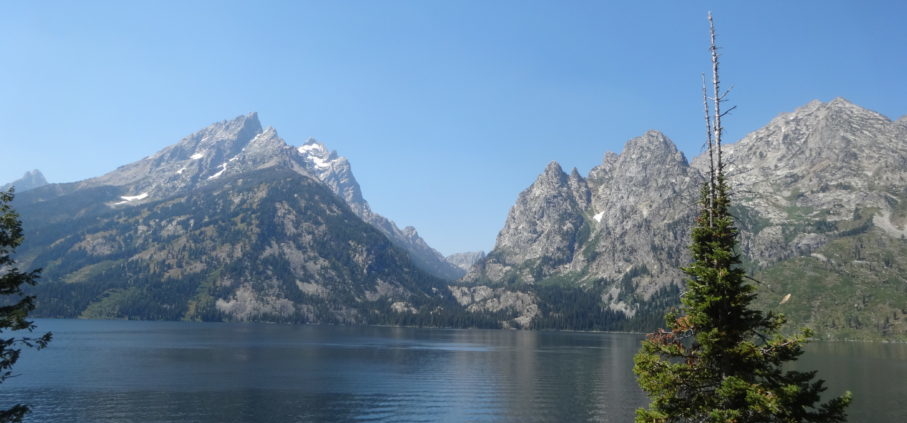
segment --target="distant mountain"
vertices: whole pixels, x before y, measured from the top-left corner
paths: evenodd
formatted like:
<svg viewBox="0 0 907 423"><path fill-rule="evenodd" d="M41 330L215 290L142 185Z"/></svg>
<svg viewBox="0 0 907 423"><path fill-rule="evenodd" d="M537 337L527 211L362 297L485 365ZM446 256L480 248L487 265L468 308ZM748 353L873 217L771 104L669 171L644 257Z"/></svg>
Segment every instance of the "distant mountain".
<svg viewBox="0 0 907 423"><path fill-rule="evenodd" d="M629 141L621 155L610 153L605 156L602 164L592 169L588 178L582 178L575 170L568 176L557 163L551 163L530 188L521 193L498 237L494 250L472 268L463 280L471 283L512 284L518 283L567 284L595 290L602 306L632 318L648 300L680 286L683 276L679 269L687 260L685 244L695 212L696 191L703 180L666 136L656 131L651 131L640 137Z"/></svg>
<svg viewBox="0 0 907 423"><path fill-rule="evenodd" d="M485 253L482 251L478 251L474 252L466 252L456 253L445 257L445 260L450 263L455 265L460 268L465 272L469 270L474 264L485 257Z"/></svg>
<svg viewBox="0 0 907 423"><path fill-rule="evenodd" d="M335 156L320 163L311 153L313 142L295 148L285 143L272 128L262 128L255 113L209 126L152 155L96 178L68 184L52 184L17 195L15 202L28 235L17 256L23 266L43 268L42 282L36 289L39 315L61 317L231 320L342 323L442 324L460 309L443 281L423 270L400 244L358 215L368 210L345 159ZM413 230L400 231L412 245L421 241ZM469 325L487 325L474 318Z"/></svg>
<svg viewBox="0 0 907 423"><path fill-rule="evenodd" d="M0 191L6 191L11 187L15 187L16 192L20 193L43 186L48 184L48 183L43 174L38 170L37 169L26 172L23 177L5 185L0 185Z"/></svg>
<svg viewBox="0 0 907 423"><path fill-rule="evenodd" d="M345 200L358 216L384 233L396 245L406 250L417 265L424 270L443 279L455 280L463 276L466 272L454 264L448 262L440 253L429 246L418 234L415 228L408 226L401 230L392 221L372 211L362 195L358 182L352 173L350 164L347 159L330 150L323 144L314 139L310 139L297 149L305 160L308 170L326 184L338 195Z"/></svg>
<svg viewBox="0 0 907 423"><path fill-rule="evenodd" d="M903 289L907 267L907 134L906 126L840 98L827 103L813 102L792 113L784 114L735 144L725 146L728 175L733 189L742 250L747 268L762 280L760 304L767 309L779 309L792 317L794 325L812 325L823 337L857 339L907 339L907 292ZM505 293L523 292L534 300L510 310L512 316L533 316L525 326L563 325L565 317L576 313L575 306L547 287L558 286L599 298L582 312L592 316L601 307L615 314L600 315L608 328L642 328L659 324L665 306L676 303L685 278L680 268L689 262L687 246L707 159L696 158L691 166L666 136L653 131L629 141L620 155L610 153L585 179L575 172L567 176L556 163L551 163L533 184L520 195L498 237L495 248L463 277L464 288L478 293L483 287ZM476 312L493 310L483 305L494 299L494 294L479 301L461 294L457 301ZM788 293L795 293L780 309L778 301Z"/></svg>

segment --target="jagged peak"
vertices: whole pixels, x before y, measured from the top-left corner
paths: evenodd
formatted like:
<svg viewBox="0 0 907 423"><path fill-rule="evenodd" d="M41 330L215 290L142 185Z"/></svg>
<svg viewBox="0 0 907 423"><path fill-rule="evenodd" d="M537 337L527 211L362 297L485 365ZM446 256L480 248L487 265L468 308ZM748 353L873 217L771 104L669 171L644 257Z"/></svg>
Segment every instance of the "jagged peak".
<svg viewBox="0 0 907 423"><path fill-rule="evenodd" d="M771 121L768 125L777 124L781 124L792 119L803 118L821 120L827 118L835 120L839 119L839 113L854 114L864 115L868 118L889 122L892 120L879 113L856 104L843 97L837 97L827 102L823 102L819 100L813 100L791 112L782 114Z"/></svg>
<svg viewBox="0 0 907 423"><path fill-rule="evenodd" d="M640 136L633 138L626 143L624 148L624 152L637 148L644 148L649 149L653 148L660 149L665 149L675 151L676 147L672 141L660 131L654 130L649 130Z"/></svg>
<svg viewBox="0 0 907 423"><path fill-rule="evenodd" d="M259 133L247 144L246 148L253 148L265 146L272 146L287 147L286 142L281 138L279 136L276 129L269 126Z"/></svg>
<svg viewBox="0 0 907 423"><path fill-rule="evenodd" d="M47 180L39 170L36 169L28 171L20 178L10 183L6 184L0 185L0 191L5 191L11 187L15 188L17 192L22 192L43 186L48 184Z"/></svg>
<svg viewBox="0 0 907 423"><path fill-rule="evenodd" d="M257 133L262 131L262 126L257 112L251 112L246 114L237 116L237 117L219 122L210 127L219 127L226 131L239 133L251 130L253 132Z"/></svg>
<svg viewBox="0 0 907 423"><path fill-rule="evenodd" d="M297 149L299 152L305 155L312 155L324 158L336 154L336 152L329 150L325 144L317 140L316 138L310 137L300 146Z"/></svg>
<svg viewBox="0 0 907 423"><path fill-rule="evenodd" d="M677 148L673 141L661 132L654 130L650 130L641 136L631 139L625 144L624 149L619 158L622 160L638 160L642 159L651 160L655 159L660 160L672 160L687 163L687 159ZM606 155L606 162L608 158Z"/></svg>
<svg viewBox="0 0 907 423"><path fill-rule="evenodd" d="M564 173L561 166L560 165L557 161L552 161L546 166L545 171L546 174L551 173L564 174Z"/></svg>
<svg viewBox="0 0 907 423"><path fill-rule="evenodd" d="M539 187L564 186L568 184L569 180L568 176L557 161L550 161L542 173L538 176L530 189L533 187Z"/></svg>

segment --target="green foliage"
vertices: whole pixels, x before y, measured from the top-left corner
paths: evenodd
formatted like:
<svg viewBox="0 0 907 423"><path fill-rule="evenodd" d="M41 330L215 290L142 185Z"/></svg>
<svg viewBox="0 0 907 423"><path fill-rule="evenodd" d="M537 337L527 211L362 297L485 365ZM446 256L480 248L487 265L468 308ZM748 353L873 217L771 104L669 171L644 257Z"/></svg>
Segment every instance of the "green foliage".
<svg viewBox="0 0 907 423"><path fill-rule="evenodd" d="M34 297L26 295L22 292L23 285L35 285L39 275L39 270L24 272L19 270L12 256L14 250L23 242L23 231L18 215L10 205L13 199L13 189L0 193L0 293L3 297L0 303L0 334L24 330L30 332L35 329L35 325L27 319L28 315L34 308ZM27 347L44 348L51 339L51 334L47 333L37 338L25 337L0 337L0 383L12 376L12 367L20 356L22 346ZM18 404L6 410L0 410L0 422L19 422L29 410L28 405Z"/></svg>
<svg viewBox="0 0 907 423"><path fill-rule="evenodd" d="M832 240L810 256L799 257L769 266L754 275L760 282L759 295L753 304L763 310L775 310L785 313L791 323L809 326L820 339L879 341L907 341L907 241L889 236L879 229L872 230ZM790 293L789 301L778 304Z"/></svg>
<svg viewBox="0 0 907 423"><path fill-rule="evenodd" d="M706 184L703 190L700 215L692 233L692 264L684 270L689 276L679 312L671 312L665 317L668 330L661 329L648 335L634 361L634 369L641 387L653 398L649 408L637 410L636 422L843 422L846 417L845 410L850 401L850 393L819 405L820 395L825 389L823 380L812 381L816 373L785 370L783 364L796 360L803 352L802 345L811 334L807 329L795 336L783 336L780 331L785 322L784 316L760 311L752 307L756 288L746 280L736 249L737 230L730 215L728 187L720 171L713 195Z"/></svg>

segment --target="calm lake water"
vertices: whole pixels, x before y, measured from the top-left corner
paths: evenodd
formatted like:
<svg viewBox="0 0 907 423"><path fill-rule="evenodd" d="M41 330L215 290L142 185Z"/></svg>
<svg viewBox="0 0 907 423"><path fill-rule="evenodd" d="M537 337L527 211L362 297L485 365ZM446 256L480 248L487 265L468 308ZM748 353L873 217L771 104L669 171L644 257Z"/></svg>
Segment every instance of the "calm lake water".
<svg viewBox="0 0 907 423"><path fill-rule="evenodd" d="M53 344L43 351L26 351L14 370L21 375L0 385L0 407L21 401L33 405L28 422L212 422L383 421L631 422L634 410L647 402L630 370L641 336L628 334L355 327L295 326L169 322L38 320L40 330L55 332ZM856 396L851 422L907 422L907 344L813 343L799 365L817 369L835 393L849 388Z"/></svg>

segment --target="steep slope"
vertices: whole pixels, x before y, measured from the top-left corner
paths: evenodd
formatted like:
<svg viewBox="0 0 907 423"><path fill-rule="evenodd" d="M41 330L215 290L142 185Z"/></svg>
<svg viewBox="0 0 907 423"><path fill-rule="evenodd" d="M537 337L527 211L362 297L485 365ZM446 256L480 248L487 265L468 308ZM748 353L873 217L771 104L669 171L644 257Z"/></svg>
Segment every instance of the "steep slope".
<svg viewBox="0 0 907 423"><path fill-rule="evenodd" d="M466 272L444 259L440 253L432 248L420 237L415 228L409 226L401 229L392 221L372 211L366 200L363 198L359 184L353 174L348 160L314 139L310 139L297 149L305 161L308 171L315 175L345 201L358 216L375 227L391 239L393 243L407 251L416 264L425 270L441 278L452 280L460 278Z"/></svg>
<svg viewBox="0 0 907 423"><path fill-rule="evenodd" d="M792 327L807 325L817 330L819 336L836 339L907 339L907 280L902 276L907 264L907 126L838 98L826 103L815 101L793 112L782 115L724 150L732 190L745 265L760 282L762 308L783 311L792 317ZM590 195L584 207L575 192L580 182L569 184L565 175L550 166L516 202L494 249L486 259L477 263L454 293L460 303L473 310L492 310L515 292L528 294L532 304L513 303L512 314L528 318L530 327L564 327L649 328L659 324L665 305L676 304L684 276L679 269L689 261L686 249L707 159L699 156L690 166L667 138L654 131L629 141L620 155L609 153L583 182ZM592 295L599 299L593 303L582 303ZM596 314L603 307L613 313Z"/></svg>
<svg viewBox="0 0 907 423"><path fill-rule="evenodd" d="M568 176L553 162L532 186L521 194L510 213L493 251L470 270L463 282L490 286L524 284L559 285L561 290L528 289L539 294L541 314L538 319L560 319L566 313L580 313L570 304L562 304L565 290L573 292L572 297L580 296L575 289L600 299L586 305L590 308L582 311L592 317L603 307L609 312L598 317L617 320L635 316L642 310L646 320L653 318L652 305L662 306L667 296L681 285L683 274L677 269L684 261L686 240L693 217L697 188L702 179L667 137L655 131L629 141L620 155L607 153L602 164L591 170L589 177L584 179L575 171ZM618 323L606 322L600 328L616 328ZM460 304L471 305L459 296Z"/></svg>
<svg viewBox="0 0 907 423"><path fill-rule="evenodd" d="M632 291L626 287L613 286L605 296L610 308L622 310L628 315L633 315L636 300L646 301L654 294L670 285L679 286L684 276L678 268L688 261L686 249L693 220L698 192L703 180L696 170L690 167L685 157L667 137L656 131L650 131L642 136L629 141L620 155L607 154L602 164L590 170L589 183L593 190L592 206L596 227L593 240L586 248L590 274L613 281L628 277L632 274Z"/></svg>
<svg viewBox="0 0 907 423"><path fill-rule="evenodd" d="M533 184L519 195L516 203L509 213L504 227L498 236L494 250L475 266L466 277L466 280L511 283L518 281L535 283L557 271L569 271L576 252L588 236L589 230L583 211L589 201L589 191L583 179L575 172L569 177L556 162L551 162Z"/></svg>
<svg viewBox="0 0 907 423"><path fill-rule="evenodd" d="M418 314L444 303L440 281L414 268L404 252L392 246L384 235L362 221L326 187L311 178L283 168L271 167L221 179L219 183L134 207L111 209L109 213L43 226L29 218L33 207L52 207L78 192L47 202L19 206L32 235L21 250L31 266L44 267L42 282L37 291L40 315L64 317L283 321L294 322L368 323L391 322Z"/></svg>
<svg viewBox="0 0 907 423"><path fill-rule="evenodd" d="M438 279L421 270L408 255L378 229L362 220L346 201L362 206L361 195L341 198L334 187L322 182L310 157L298 148L287 145L272 128L263 129L254 113L212 125L155 154L104 175L76 183L49 185L17 195L16 204L29 235L18 257L24 266L44 268L44 283L38 289L40 314L59 316L210 319L364 323L441 321L446 313L456 313L458 306ZM411 244L421 240L413 231L403 231ZM359 188L345 164L351 187Z"/></svg>
<svg viewBox="0 0 907 423"><path fill-rule="evenodd" d="M892 219L892 206L899 203L907 184L907 129L876 113L839 98L826 103L815 101L793 112L780 115L763 128L748 135L737 143L728 145L726 151L729 178L738 204L747 210L740 212L743 229L742 242L745 254L760 265L767 265L776 261L809 253L835 237L837 224L853 221L860 210L877 209L874 224L893 233L898 232ZM707 160L698 157L694 165L703 170Z"/></svg>
<svg viewBox="0 0 907 423"><path fill-rule="evenodd" d="M20 178L12 182L0 186L0 191L6 191L11 187L15 187L16 192L20 193L47 185L48 183L43 174L38 169L27 172Z"/></svg>
<svg viewBox="0 0 907 423"><path fill-rule="evenodd" d="M567 176L556 163L550 164L529 189L521 193L498 237L495 249L472 269L464 280L496 282L537 282L554 275L581 283L599 279L615 281L630 273L647 273L646 282L640 281L639 292L651 293L669 284L679 284L681 276L675 271L684 256L683 242L692 221L697 189L703 180L666 136L654 130L628 141L622 154L606 153L602 164L592 169L587 180L575 172Z"/></svg>
<svg viewBox="0 0 907 423"><path fill-rule="evenodd" d="M279 137L274 128L262 128L256 113L250 113L233 119L215 123L144 159L123 166L102 176L71 184L60 184L49 187L40 194L47 198L76 191L112 187L118 188L106 191L109 197L93 199L110 207L129 207L206 186L221 178L270 167L283 167L321 180L346 202L357 215L380 230L398 246L405 249L420 267L436 276L447 279L458 279L464 272L446 261L420 237L414 228L408 227L401 230L391 221L371 211L361 192L347 159L339 156L314 140L309 140L300 147L292 147ZM68 207L60 210L58 217L65 219L73 211ZM98 212L104 209L97 204Z"/></svg>
<svg viewBox="0 0 907 423"><path fill-rule="evenodd" d="M737 194L743 252L751 261L750 268L761 282L759 301L765 309L779 310L789 315L794 323L813 327L819 336L834 339L907 339L907 280L903 277L907 259L907 126L839 98L826 103L813 102L791 113L784 114L728 148L730 179ZM788 301L780 303L789 294Z"/></svg>

